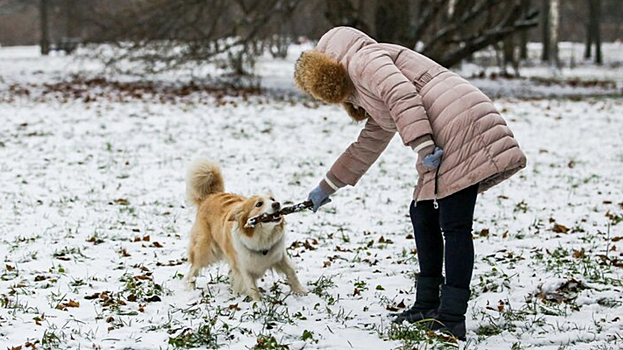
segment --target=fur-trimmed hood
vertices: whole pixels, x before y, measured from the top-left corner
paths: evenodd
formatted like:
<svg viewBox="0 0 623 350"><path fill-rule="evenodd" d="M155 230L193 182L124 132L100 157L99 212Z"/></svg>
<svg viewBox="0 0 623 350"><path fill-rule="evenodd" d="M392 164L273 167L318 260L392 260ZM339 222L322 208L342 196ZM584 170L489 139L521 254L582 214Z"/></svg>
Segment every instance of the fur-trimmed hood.
<svg viewBox="0 0 623 350"><path fill-rule="evenodd" d="M348 27L335 27L323 35L314 49L309 51L303 52L297 61L295 67L294 80L299 89L315 98L328 103L342 103L350 117L358 121L365 119L367 116L364 110L351 104L346 101L352 92L353 85L348 75L348 65L353 55L362 48L367 45L377 42L364 33L356 29Z"/></svg>

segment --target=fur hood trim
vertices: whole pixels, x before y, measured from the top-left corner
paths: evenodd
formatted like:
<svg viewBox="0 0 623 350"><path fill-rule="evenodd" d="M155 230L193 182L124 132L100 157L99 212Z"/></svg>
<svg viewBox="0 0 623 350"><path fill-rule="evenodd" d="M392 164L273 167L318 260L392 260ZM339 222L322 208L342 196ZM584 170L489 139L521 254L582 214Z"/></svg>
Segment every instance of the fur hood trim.
<svg viewBox="0 0 623 350"><path fill-rule="evenodd" d="M311 50L302 53L295 65L294 80L298 88L304 92L310 94L315 98L327 103L341 103L345 101L352 91L352 86L346 70L344 66L336 60L329 56L315 50Z"/></svg>

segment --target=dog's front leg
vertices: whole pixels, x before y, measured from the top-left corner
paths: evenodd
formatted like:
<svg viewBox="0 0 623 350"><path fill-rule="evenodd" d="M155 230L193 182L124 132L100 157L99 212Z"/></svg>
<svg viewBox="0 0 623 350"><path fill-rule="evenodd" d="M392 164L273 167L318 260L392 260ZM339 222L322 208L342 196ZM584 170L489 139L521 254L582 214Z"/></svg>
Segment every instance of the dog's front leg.
<svg viewBox="0 0 623 350"><path fill-rule="evenodd" d="M257 287L255 278L247 271L241 271L240 274L243 283L246 290L246 294L250 296L253 300L257 301L261 301L261 296L259 292L259 288Z"/></svg>
<svg viewBox="0 0 623 350"><path fill-rule="evenodd" d="M196 288L196 277L197 277L199 273L201 268L193 265L191 265L188 273L185 278L186 282L187 289L192 290Z"/></svg>
<svg viewBox="0 0 623 350"><path fill-rule="evenodd" d="M285 252L281 261L276 264L276 269L286 275L287 282L290 286L293 293L297 295L307 295L308 293L307 289L301 284L297 276L294 265Z"/></svg>

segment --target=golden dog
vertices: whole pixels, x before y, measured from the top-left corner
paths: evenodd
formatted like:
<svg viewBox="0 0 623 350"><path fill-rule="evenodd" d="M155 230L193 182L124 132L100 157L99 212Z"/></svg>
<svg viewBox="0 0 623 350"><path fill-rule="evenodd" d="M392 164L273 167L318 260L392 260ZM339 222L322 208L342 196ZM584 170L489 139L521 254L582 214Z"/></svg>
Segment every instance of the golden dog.
<svg viewBox="0 0 623 350"><path fill-rule="evenodd" d="M191 266L186 280L193 287L200 270L220 261L226 261L230 267L229 276L232 288L236 293L248 295L255 300L260 300L260 294L256 282L266 271L272 269L285 275L293 293L306 296L307 291L299 281L292 262L285 251L285 223L282 217L272 222L259 224L254 227L245 227L249 218L265 213L272 214L280 209L280 204L270 195L245 197L240 195L224 192L224 180L218 166L206 159L198 159L190 165L187 175L187 197L197 208L196 218L192 228L188 256Z"/></svg>

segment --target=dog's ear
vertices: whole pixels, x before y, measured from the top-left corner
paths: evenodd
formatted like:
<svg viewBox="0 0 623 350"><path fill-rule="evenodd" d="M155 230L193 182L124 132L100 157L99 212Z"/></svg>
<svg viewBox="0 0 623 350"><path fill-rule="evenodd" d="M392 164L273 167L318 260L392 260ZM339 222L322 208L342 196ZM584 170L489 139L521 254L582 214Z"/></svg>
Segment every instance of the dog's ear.
<svg viewBox="0 0 623 350"><path fill-rule="evenodd" d="M228 221L238 222L243 218L244 214L244 207L242 203L238 205L237 205L229 212L228 217Z"/></svg>

